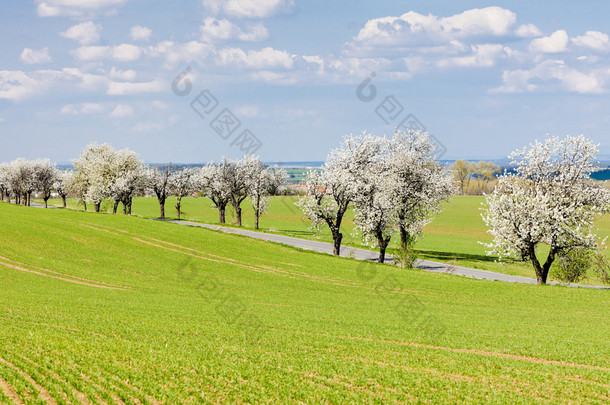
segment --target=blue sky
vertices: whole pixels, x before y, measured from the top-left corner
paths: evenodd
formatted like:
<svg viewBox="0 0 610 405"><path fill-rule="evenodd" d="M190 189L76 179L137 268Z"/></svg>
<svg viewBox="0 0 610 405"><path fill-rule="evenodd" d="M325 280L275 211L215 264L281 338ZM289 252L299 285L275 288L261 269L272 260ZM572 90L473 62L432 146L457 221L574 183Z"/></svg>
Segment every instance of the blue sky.
<svg viewBox="0 0 610 405"><path fill-rule="evenodd" d="M366 132L391 135L393 127L403 122L412 127L411 115L447 149L444 158L498 158L547 135L584 134L600 144L600 153L609 157L610 97L610 2L516 1L499 3L468 1L175 0L3 0L0 6L0 160L47 157L59 163L73 159L89 142L110 143L116 147L133 149L147 162L204 162L254 151L266 161L321 161L345 134ZM181 73L186 80L177 81L176 92L171 85Z"/></svg>

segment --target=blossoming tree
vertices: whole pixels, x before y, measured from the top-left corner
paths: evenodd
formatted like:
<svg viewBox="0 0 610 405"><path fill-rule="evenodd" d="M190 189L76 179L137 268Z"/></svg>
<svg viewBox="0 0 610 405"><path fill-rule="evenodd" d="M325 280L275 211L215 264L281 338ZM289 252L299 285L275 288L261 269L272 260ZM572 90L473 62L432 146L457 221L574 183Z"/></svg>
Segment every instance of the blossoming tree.
<svg viewBox="0 0 610 405"><path fill-rule="evenodd" d="M542 143L537 141L528 148L514 152L509 156L516 167L515 172L502 175L493 193L486 197L487 208L482 215L494 240L486 246L491 249L487 254L496 254L501 257L516 256L532 263L539 284L545 284L551 267L557 256L575 249L597 249L600 243L594 232L594 220L610 210L610 191L590 180L589 176L593 169L598 149L592 142L581 135L576 137L568 136L562 139L551 137ZM541 245L548 245L548 253L543 262L538 259Z"/></svg>

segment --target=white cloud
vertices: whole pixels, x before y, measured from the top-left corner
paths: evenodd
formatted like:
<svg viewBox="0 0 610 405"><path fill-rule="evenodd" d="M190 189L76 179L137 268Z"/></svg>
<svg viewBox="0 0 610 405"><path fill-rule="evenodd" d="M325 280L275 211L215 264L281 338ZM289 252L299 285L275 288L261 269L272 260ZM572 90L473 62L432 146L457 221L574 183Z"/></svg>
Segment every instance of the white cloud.
<svg viewBox="0 0 610 405"><path fill-rule="evenodd" d="M133 115L134 111L132 107L130 105L124 104L118 104L110 114L113 117L118 118L122 118L127 117Z"/></svg>
<svg viewBox="0 0 610 405"><path fill-rule="evenodd" d="M138 46L130 44L122 44L115 46L83 46L71 51L72 55L79 61L94 61L98 60L109 59L121 62L130 62L139 59L142 54L142 50Z"/></svg>
<svg viewBox="0 0 610 405"><path fill-rule="evenodd" d="M116 13L118 7L122 6L127 0L36 0L37 6L37 12L40 17L52 17L63 16L79 18L86 17L93 17L99 14L112 14Z"/></svg>
<svg viewBox="0 0 610 405"><path fill-rule="evenodd" d="M107 95L127 95L151 93L157 93L167 89L168 88L168 84L159 79L147 82L110 82L108 85Z"/></svg>
<svg viewBox="0 0 610 405"><path fill-rule="evenodd" d="M30 48L24 48L20 56L21 61L26 64L39 64L48 63L52 61L48 48L46 47L40 50L34 50Z"/></svg>
<svg viewBox="0 0 610 405"><path fill-rule="evenodd" d="M531 37L535 37L542 36L542 34L539 28L532 24L524 24L520 26L515 30L515 34L520 37L526 38Z"/></svg>
<svg viewBox="0 0 610 405"><path fill-rule="evenodd" d="M135 79L137 74L134 70L119 70L117 69L113 66L110 71L108 75L110 79L116 79L126 81L131 81Z"/></svg>
<svg viewBox="0 0 610 405"><path fill-rule="evenodd" d="M239 68L263 69L278 68L291 69L294 64L293 58L288 52L267 47L259 51L251 50L246 52L239 48L226 48L222 49L218 52L217 63L222 66L229 66Z"/></svg>
<svg viewBox="0 0 610 405"><path fill-rule="evenodd" d="M378 47L386 48L397 47L411 47L434 46L458 40L471 39L479 40L508 35L516 20L516 16L512 11L498 7L487 7L487 8L467 10L454 16L440 18L431 14L423 15L413 11L406 13L399 17L390 17L376 18L368 21L353 40L348 47L357 48L363 48L371 50Z"/></svg>
<svg viewBox="0 0 610 405"><path fill-rule="evenodd" d="M238 18L265 18L280 13L290 12L294 6L294 0L203 0L204 7L210 12L216 14L220 14Z"/></svg>
<svg viewBox="0 0 610 405"><path fill-rule="evenodd" d="M566 65L564 61L560 60L545 60L531 69L520 69L512 71L505 71L503 75L503 84L499 87L490 91L493 93L520 93L553 88L570 92L585 94L595 94L603 92L603 83L607 80L608 72L606 71L605 76L598 71L582 72Z"/></svg>
<svg viewBox="0 0 610 405"><path fill-rule="evenodd" d="M299 78L295 77L295 75L284 72L277 72L271 71L264 70L251 73L247 76L252 80L265 82L267 83L271 83L274 85L292 85L298 82Z"/></svg>
<svg viewBox="0 0 610 405"><path fill-rule="evenodd" d="M261 41L267 39L269 35L267 28L261 23L249 25L245 31L243 30L237 25L225 19L216 19L212 17L204 19L204 23L200 28L201 36L201 40L205 42L209 42L224 41L234 39L238 39L244 41Z"/></svg>
<svg viewBox="0 0 610 405"><path fill-rule="evenodd" d="M103 27L90 21L74 25L64 32L60 33L60 35L66 38L72 39L78 42L82 45L88 45L93 44L99 41L102 28Z"/></svg>
<svg viewBox="0 0 610 405"><path fill-rule="evenodd" d="M112 54L112 58L118 61L126 62L133 61L139 59L142 53L140 47L130 44L120 44L122 45L114 46Z"/></svg>
<svg viewBox="0 0 610 405"><path fill-rule="evenodd" d="M150 28L142 26L137 25L130 28L130 36L132 40L137 41L148 41L150 38L152 34L152 30Z"/></svg>
<svg viewBox="0 0 610 405"><path fill-rule="evenodd" d="M566 30L557 30L547 37L538 38L531 41L529 47L530 51L534 52L549 53L559 53L567 51L568 37Z"/></svg>
<svg viewBox="0 0 610 405"><path fill-rule="evenodd" d="M45 91L51 84L53 77L53 73L60 73L51 71L41 71L29 73L21 71L14 71L4 70L0 72L0 99L6 99L16 101L20 101Z"/></svg>
<svg viewBox="0 0 610 405"><path fill-rule="evenodd" d="M449 67L453 66L464 67L491 67L496 65L498 60L507 55L502 44L483 44L481 45L472 45L471 49L472 53L467 56L462 56L443 59L436 63L438 67Z"/></svg>
<svg viewBox="0 0 610 405"><path fill-rule="evenodd" d="M177 64L184 63L190 63L197 62L202 63L210 53L214 51L214 47L210 44L203 43L196 41L191 41L187 43L176 43L169 41L163 41L154 46L149 47L147 50L147 55L154 57L160 57L165 59L165 68L174 68Z"/></svg>
<svg viewBox="0 0 610 405"><path fill-rule="evenodd" d="M587 48L597 51L601 51L604 52L610 50L610 44L609 37L607 34L597 31L587 31L585 35L579 36L572 38L572 43L578 47Z"/></svg>
<svg viewBox="0 0 610 405"><path fill-rule="evenodd" d="M63 114L71 115L92 114L101 114L107 110L107 106L101 103L80 103L78 104L69 104L62 107L60 111Z"/></svg>

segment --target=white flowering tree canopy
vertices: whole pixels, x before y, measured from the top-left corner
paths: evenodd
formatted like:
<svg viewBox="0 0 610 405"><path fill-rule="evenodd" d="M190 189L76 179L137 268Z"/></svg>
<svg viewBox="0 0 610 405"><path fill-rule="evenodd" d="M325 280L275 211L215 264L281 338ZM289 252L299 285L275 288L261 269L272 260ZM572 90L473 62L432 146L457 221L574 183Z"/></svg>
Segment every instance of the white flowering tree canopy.
<svg viewBox="0 0 610 405"><path fill-rule="evenodd" d="M115 211L118 200L130 207L133 194L144 189L145 179L145 174L143 166L136 153L126 149L117 151L109 144L90 144L73 163L76 172L73 178L71 187L83 202L90 202L94 204L95 212L99 211L101 202L107 198L112 198L115 202Z"/></svg>
<svg viewBox="0 0 610 405"><path fill-rule="evenodd" d="M193 183L205 196L211 200L219 212L219 223L225 223L226 219L225 217L226 207L231 198L231 189L228 180L228 172L230 169L225 162L220 164L209 163L196 172L193 176Z"/></svg>
<svg viewBox="0 0 610 405"><path fill-rule="evenodd" d="M384 176L391 202L396 215L396 221L401 239L401 248L406 249L408 244L413 242L415 238L421 235L423 227L433 219L433 215L441 212L443 202L447 201L456 190L451 175L437 162L434 154L436 146L425 132L414 130L401 131L396 130L392 139L389 143L387 171Z"/></svg>
<svg viewBox="0 0 610 405"><path fill-rule="evenodd" d="M543 143L537 141L529 147L514 152L509 156L516 167L515 172L502 175L493 193L486 197L486 209L482 215L494 240L486 246L491 250L487 253L501 257L519 257L532 263L539 283L546 283L549 270L557 255L574 248L597 249L600 243L594 232L594 220L610 210L610 191L590 179L589 175L593 171L598 150L596 145L581 135L576 137L568 136L562 139L551 137ZM547 245L549 253L542 264L537 257L540 245Z"/></svg>
<svg viewBox="0 0 610 405"><path fill-rule="evenodd" d="M246 179L246 187L248 196L251 201L255 217L255 229L259 229L259 218L266 213L271 193L280 189L287 176L285 170L278 168L271 168L264 164L259 158L247 156L245 159L249 160Z"/></svg>
<svg viewBox="0 0 610 405"><path fill-rule="evenodd" d="M375 159L377 154L382 148L382 141L377 137L364 133L358 136L349 135L345 137L344 141L340 147L331 151L321 171L312 171L308 173L305 182L307 189L306 195L300 198L297 204L303 212L305 217L312 221L312 229L318 230L324 223L330 228L334 242L334 254L339 256L342 237L340 230L344 214L347 210L349 205L360 192L358 188L362 186L361 182L356 181L358 177L363 175L367 168Z"/></svg>

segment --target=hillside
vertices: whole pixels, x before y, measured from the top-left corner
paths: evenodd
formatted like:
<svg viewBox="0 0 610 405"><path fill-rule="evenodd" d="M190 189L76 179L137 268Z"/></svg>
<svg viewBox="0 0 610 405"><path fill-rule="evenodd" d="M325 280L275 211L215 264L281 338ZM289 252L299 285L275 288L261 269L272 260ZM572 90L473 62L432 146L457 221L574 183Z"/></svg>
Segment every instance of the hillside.
<svg viewBox="0 0 610 405"><path fill-rule="evenodd" d="M242 237L132 217L93 214L69 210L41 210L4 204L0 205L0 403L101 403L167 403L208 401L374 403L417 400L436 402L534 402L544 400L601 403L610 401L610 324L608 291L490 282L366 263L307 252Z"/></svg>

